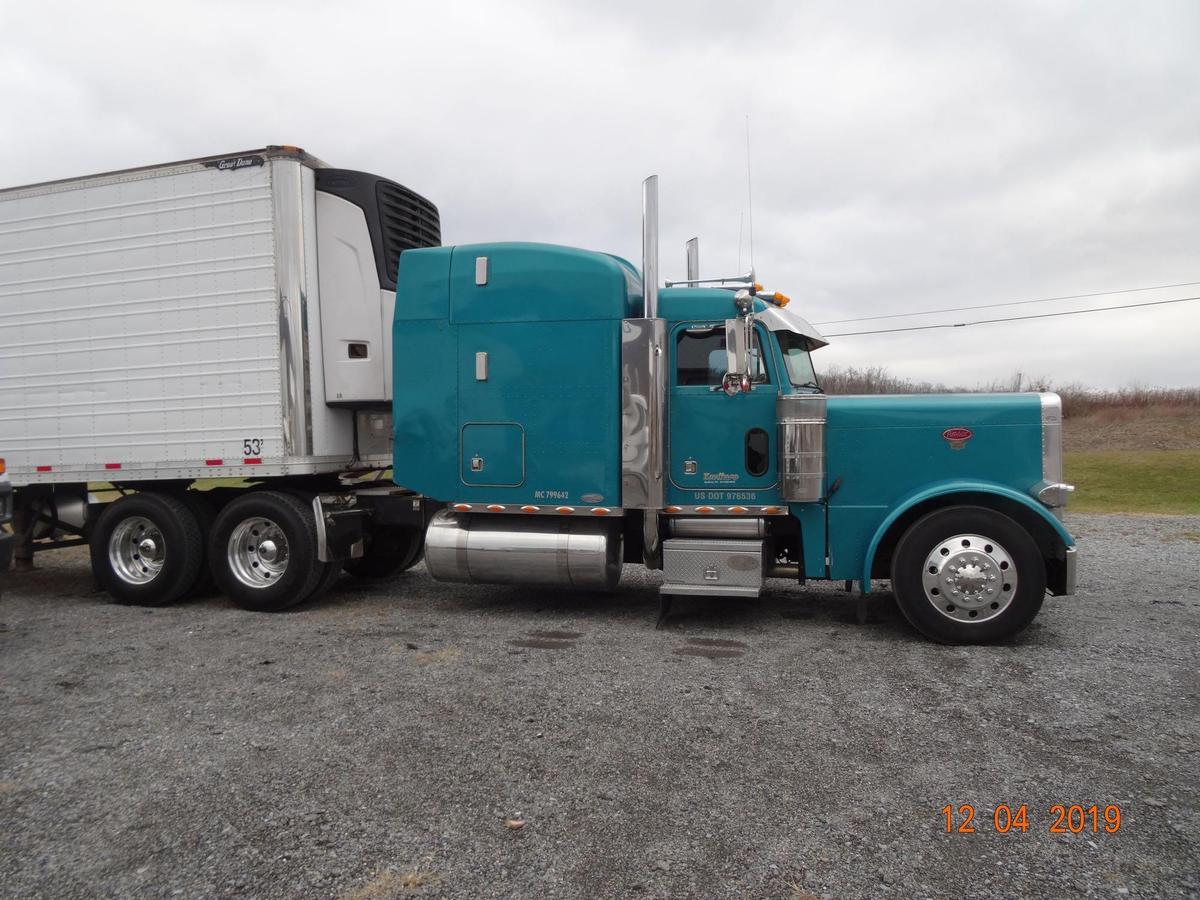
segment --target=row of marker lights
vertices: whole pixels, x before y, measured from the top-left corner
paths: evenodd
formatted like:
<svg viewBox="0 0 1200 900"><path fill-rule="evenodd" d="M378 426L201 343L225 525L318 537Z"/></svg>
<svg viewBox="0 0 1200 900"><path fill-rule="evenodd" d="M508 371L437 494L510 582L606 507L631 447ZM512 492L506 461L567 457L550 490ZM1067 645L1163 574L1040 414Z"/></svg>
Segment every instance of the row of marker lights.
<svg viewBox="0 0 1200 900"><path fill-rule="evenodd" d="M205 459L205 465L210 467L226 465L222 459ZM248 465L258 465L264 461L260 458L243 458L242 463ZM106 470L121 470L122 464L118 462L103 463ZM35 469L37 473L52 472L54 467L49 465L37 465Z"/></svg>
<svg viewBox="0 0 1200 900"><path fill-rule="evenodd" d="M542 508L534 505L523 505L516 509L523 513L530 514L542 512ZM588 510L592 516L605 516L612 512L611 508L601 507L595 507ZM560 506L553 508L555 512L562 515L569 515L576 512L576 507ZM490 504L482 507L490 512L504 512L509 508L499 504ZM470 512L473 508L471 504L459 503L453 505L453 509L460 512Z"/></svg>

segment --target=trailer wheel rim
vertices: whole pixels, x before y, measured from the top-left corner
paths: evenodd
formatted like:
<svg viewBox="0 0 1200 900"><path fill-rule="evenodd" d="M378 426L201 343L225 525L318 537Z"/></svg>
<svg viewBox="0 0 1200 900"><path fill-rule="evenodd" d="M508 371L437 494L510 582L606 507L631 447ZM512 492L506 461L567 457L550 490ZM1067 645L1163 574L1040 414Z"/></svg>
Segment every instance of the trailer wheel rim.
<svg viewBox="0 0 1200 900"><path fill-rule="evenodd" d="M240 583L248 587L262 589L278 582L287 569L289 560L289 547L286 535L281 527L271 519L254 517L242 521L232 531L227 546L227 562L230 570Z"/></svg>
<svg viewBox="0 0 1200 900"><path fill-rule="evenodd" d="M1001 544L991 538L975 534L958 534L940 541L927 555L922 578L925 597L941 615L956 622L971 624L984 622L1002 615L1012 603L1018 587L1018 573L1013 557Z"/></svg>
<svg viewBox="0 0 1200 900"><path fill-rule="evenodd" d="M135 585L147 584L155 579L162 571L166 557L166 544L160 528L150 519L140 516L133 516L121 520L111 534L108 546L109 567L122 581Z"/></svg>

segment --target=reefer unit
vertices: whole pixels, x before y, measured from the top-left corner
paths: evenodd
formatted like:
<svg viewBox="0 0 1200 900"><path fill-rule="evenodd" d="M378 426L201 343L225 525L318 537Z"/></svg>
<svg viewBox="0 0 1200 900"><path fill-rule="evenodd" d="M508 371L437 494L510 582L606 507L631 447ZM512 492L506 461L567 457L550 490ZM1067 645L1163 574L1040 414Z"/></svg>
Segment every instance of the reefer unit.
<svg viewBox="0 0 1200 900"><path fill-rule="evenodd" d="M0 440L15 484L303 475L390 463L391 326L398 259L403 250L440 244L437 208L401 185L365 173L336 169L295 148L269 148L0 191Z"/></svg>

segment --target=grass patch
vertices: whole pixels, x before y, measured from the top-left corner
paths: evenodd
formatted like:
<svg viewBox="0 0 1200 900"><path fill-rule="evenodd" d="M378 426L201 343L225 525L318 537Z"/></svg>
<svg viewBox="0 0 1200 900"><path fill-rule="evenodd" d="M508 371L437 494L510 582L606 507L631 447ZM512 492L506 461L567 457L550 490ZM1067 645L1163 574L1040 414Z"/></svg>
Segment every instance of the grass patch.
<svg viewBox="0 0 1200 900"><path fill-rule="evenodd" d="M1119 451L1069 452L1064 455L1065 478L1077 487L1068 504L1068 509L1079 512L1185 514L1200 515L1200 450Z"/></svg>

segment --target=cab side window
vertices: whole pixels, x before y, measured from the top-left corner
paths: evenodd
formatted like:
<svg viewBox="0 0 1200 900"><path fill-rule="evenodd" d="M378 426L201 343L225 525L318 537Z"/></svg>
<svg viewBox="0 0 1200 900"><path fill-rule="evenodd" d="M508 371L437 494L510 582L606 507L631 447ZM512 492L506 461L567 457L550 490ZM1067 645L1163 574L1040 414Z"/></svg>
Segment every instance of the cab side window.
<svg viewBox="0 0 1200 900"><path fill-rule="evenodd" d="M676 385L717 387L721 385L723 377L726 373L726 345L724 324L712 326L700 326L683 329L676 335ZM758 331L755 329L750 351L751 379L754 384L770 384L769 373L760 347Z"/></svg>

